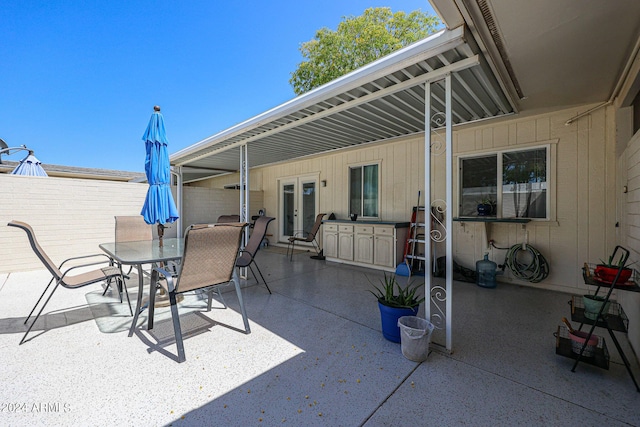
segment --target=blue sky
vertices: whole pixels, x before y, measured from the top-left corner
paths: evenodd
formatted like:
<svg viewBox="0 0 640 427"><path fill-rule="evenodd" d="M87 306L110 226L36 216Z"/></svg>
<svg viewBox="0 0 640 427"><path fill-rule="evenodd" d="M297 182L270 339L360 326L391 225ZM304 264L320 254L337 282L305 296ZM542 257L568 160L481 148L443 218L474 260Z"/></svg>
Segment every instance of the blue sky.
<svg viewBox="0 0 640 427"><path fill-rule="evenodd" d="M155 104L161 105L169 141L169 152L173 153L295 97L288 80L302 58L298 49L301 43L312 39L317 29L324 27L335 29L344 16L358 16L368 7L388 6L394 11L422 10L434 14L427 0L357 0L295 1L285 0L230 2L195 0L186 2L164 1L63 1L3 0L0 4L0 15L3 19L0 43L0 135L10 146L27 145L43 163L50 164L142 172L144 168L144 145L141 139ZM20 153L7 158L18 161L24 156Z"/></svg>

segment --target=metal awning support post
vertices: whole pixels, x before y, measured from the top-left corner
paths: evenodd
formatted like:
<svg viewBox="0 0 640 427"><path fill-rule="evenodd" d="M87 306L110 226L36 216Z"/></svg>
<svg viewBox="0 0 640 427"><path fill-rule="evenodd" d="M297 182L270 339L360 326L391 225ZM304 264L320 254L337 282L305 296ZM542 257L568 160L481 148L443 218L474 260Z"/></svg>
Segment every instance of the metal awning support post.
<svg viewBox="0 0 640 427"><path fill-rule="evenodd" d="M240 177L240 204L239 209L241 222L249 222L249 173L248 150L247 144L245 144L240 146L240 166L239 171ZM242 248L243 250L248 242L249 236L249 230L247 229L243 236ZM240 275L243 279L247 277L247 268L245 267L240 269Z"/></svg>
<svg viewBox="0 0 640 427"><path fill-rule="evenodd" d="M425 113L424 158L424 181L425 219L425 239L426 241L424 246L425 258L425 318L438 326L438 322L431 316L431 304L430 291L432 287L432 274L433 268L431 265L432 257L431 226L432 221L430 221L431 215L430 210L426 208L431 205L431 157L432 155L431 144L431 81L425 82L425 92L424 109Z"/></svg>
<svg viewBox="0 0 640 427"><path fill-rule="evenodd" d="M442 154L433 149L437 145L442 146L442 141L432 142L432 120L440 129L442 125L442 116L431 115L431 85L434 81L430 81L425 84L425 153L424 159L425 227L425 232L429 239L429 243L425 245L425 315L439 330L444 328L446 344L443 345L434 341L433 344L447 352L452 353L452 299L453 263L451 228L452 230L453 176L452 131L452 107L451 74L447 74L444 79L445 85L445 110L444 114L445 130L446 194L444 208L432 200L431 187L432 175L431 166L432 156ZM433 281L433 267L432 244L446 239L446 276L444 288ZM433 229L432 207L445 215L444 232Z"/></svg>
<svg viewBox="0 0 640 427"><path fill-rule="evenodd" d="M446 347L447 351L452 352L452 295L453 273L453 239L451 231L453 224L452 218L453 208L453 170L452 125L452 105L451 74L448 74L445 79L446 97L445 108L446 132L446 201L447 210L446 221L446 230L448 231L446 241L446 309L447 313L446 322Z"/></svg>
<svg viewBox="0 0 640 427"><path fill-rule="evenodd" d="M182 239L183 235L183 181L182 168L179 166L174 166L170 173L176 177L177 209L178 209L179 217L176 222L177 232L177 237Z"/></svg>
<svg viewBox="0 0 640 427"><path fill-rule="evenodd" d="M247 144L240 146L240 167L239 171L240 175L240 222L249 222L249 173L248 150Z"/></svg>

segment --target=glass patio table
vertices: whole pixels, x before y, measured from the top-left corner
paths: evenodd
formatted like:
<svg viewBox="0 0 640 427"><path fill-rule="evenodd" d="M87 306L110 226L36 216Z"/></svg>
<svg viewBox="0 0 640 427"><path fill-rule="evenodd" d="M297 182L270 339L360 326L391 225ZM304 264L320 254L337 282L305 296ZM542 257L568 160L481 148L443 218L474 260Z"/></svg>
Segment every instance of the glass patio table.
<svg viewBox="0 0 640 427"><path fill-rule="evenodd" d="M184 250L184 238L164 238L162 248L157 240L151 240L127 242L113 242L100 244L99 247L109 256L122 265L129 265L137 267L138 277L138 291L135 315L129 331L129 338L133 335L139 314L144 308L142 305L142 296L144 288L144 277L142 267L143 264L152 264L156 265L167 262L181 260Z"/></svg>

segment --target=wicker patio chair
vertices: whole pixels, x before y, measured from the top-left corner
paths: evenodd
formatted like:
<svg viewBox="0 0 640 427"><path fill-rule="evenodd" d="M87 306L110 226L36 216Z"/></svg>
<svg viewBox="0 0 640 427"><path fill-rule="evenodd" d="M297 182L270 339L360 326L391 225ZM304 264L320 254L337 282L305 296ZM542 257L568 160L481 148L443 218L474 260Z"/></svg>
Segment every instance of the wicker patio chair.
<svg viewBox="0 0 640 427"><path fill-rule="evenodd" d="M303 231L295 233L294 235L288 238L287 255L289 254L289 250L291 250L290 260L292 260L293 254L295 247L295 242L311 243L319 256L320 250L319 245L317 241L316 236L322 223L322 219L327 214L323 213L319 213L316 217L315 223L310 231Z"/></svg>
<svg viewBox="0 0 640 427"><path fill-rule="evenodd" d="M211 311L211 304L212 294L217 287L232 282L235 286L246 333L250 333L250 329L235 267L239 252L242 236L247 223L208 224L193 225L189 228L185 237L184 248L184 254L176 275L171 272L159 267L153 269L151 277L151 288L149 304L149 312L148 329L153 329L155 290L158 285L165 289L169 297L178 356L178 363L186 360L178 311L176 303L177 295L187 292L202 289L208 290L208 300L207 311Z"/></svg>
<svg viewBox="0 0 640 427"><path fill-rule="evenodd" d="M261 246L263 240L266 234L269 223L275 219L274 217L259 216L255 221L253 225L253 229L248 242L244 249L241 252L236 264L237 267L242 268L248 267L259 285L260 283L252 267L255 266L261 276L262 280L271 295L271 291L258 265L255 260L255 257Z"/></svg>
<svg viewBox="0 0 640 427"><path fill-rule="evenodd" d="M25 325L42 300L50 286L55 280L55 285L38 312L36 316L21 340L20 344L24 343L29 333L53 295L59 286L69 289L77 289L92 284L113 279L123 281L121 270L116 266L112 265L110 258L105 254L96 254L74 257L66 259L58 266L55 265L39 244L32 228L29 224L18 221L10 221L7 226L20 228L26 232L31 246L34 252L53 276L24 322ZM74 265L63 271L61 270L67 262L92 258L104 258L104 260L91 262L80 265ZM73 275L68 274L73 270L90 266L93 266L106 263L105 267L99 268ZM131 310L130 300L129 305Z"/></svg>

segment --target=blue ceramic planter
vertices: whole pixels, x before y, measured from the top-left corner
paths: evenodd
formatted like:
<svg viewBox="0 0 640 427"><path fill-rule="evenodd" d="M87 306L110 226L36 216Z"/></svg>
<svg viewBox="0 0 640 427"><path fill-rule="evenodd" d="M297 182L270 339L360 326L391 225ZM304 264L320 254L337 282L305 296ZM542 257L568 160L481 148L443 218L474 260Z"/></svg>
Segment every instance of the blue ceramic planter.
<svg viewBox="0 0 640 427"><path fill-rule="evenodd" d="M393 342L400 343L401 341L400 329L398 325L398 319L403 316L417 316L419 305L412 308L400 308L390 307L378 302L381 318L383 336L387 339Z"/></svg>
<svg viewBox="0 0 640 427"><path fill-rule="evenodd" d="M478 216L488 216L492 214L492 205L490 204L478 204L477 206L477 210Z"/></svg>

